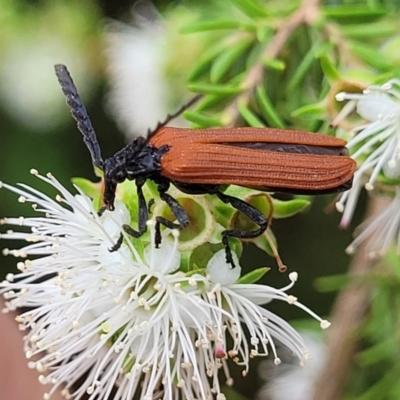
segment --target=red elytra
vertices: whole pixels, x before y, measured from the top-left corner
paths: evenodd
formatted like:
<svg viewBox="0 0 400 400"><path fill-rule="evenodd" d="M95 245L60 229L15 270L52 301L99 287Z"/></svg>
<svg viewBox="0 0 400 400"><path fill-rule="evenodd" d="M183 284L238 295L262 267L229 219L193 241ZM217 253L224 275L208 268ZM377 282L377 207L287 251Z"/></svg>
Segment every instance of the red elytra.
<svg viewBox="0 0 400 400"><path fill-rule="evenodd" d="M186 129L170 127L163 127L150 138L149 144L157 148L168 144L168 151L161 158L161 175L171 180L191 184L203 184L224 185L231 184L268 190L285 191L297 193L326 193L344 190L346 185L350 185L357 163L347 155L346 141L330 136L302 131L267 128L193 129Z"/></svg>

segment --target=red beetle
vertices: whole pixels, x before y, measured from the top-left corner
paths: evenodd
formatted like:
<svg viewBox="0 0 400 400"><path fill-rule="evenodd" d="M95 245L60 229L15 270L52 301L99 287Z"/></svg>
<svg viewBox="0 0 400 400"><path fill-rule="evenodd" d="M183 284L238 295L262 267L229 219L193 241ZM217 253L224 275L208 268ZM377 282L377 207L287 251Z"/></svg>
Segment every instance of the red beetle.
<svg viewBox="0 0 400 400"><path fill-rule="evenodd" d="M267 228L268 220L261 212L243 200L227 195L220 191L220 185L239 185L264 191L285 192L300 194L322 194L340 192L350 188L356 164L348 155L344 140L320 134L291 130L264 128L184 129L164 126L171 120L194 102L190 102L175 114L170 116L146 137L138 137L111 157L103 161L95 132L67 68L62 65L56 65L55 70L65 96L92 157L93 164L104 172L103 206L99 212L114 209L115 192L118 184L128 179L136 182L139 206L138 231L127 225L123 227L126 232L137 238L145 232L148 215L148 207L141 188L148 178L157 184L160 197L170 208L178 222L174 223L160 216L156 216L156 247L161 243L160 224L172 228L183 228L188 225L189 219L184 209L167 191L171 183L183 192L190 194L215 194L222 202L231 204L260 227L253 231L236 229L222 231L222 242L225 248L227 262L234 266L228 238L233 237L245 239L254 238L262 234ZM122 237L112 250L116 250L122 242Z"/></svg>

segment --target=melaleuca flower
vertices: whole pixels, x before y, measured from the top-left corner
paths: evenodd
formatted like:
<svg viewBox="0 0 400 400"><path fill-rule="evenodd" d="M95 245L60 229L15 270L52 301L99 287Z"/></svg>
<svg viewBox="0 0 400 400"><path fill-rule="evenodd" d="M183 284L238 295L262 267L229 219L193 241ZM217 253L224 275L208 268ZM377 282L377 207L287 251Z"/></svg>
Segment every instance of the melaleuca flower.
<svg viewBox="0 0 400 400"><path fill-rule="evenodd" d="M228 365L229 359L244 366L244 374L248 371L250 359L258 355L266 355L271 348L277 365L279 361L275 342L285 346L304 363L308 356L302 339L289 324L260 305L276 298L297 306L319 319L292 296L286 294L298 275L291 275L292 283L281 290L245 282L248 277L239 278L240 267L233 269L226 263L223 252L212 257L206 269L184 270L178 245L178 231L165 228L161 247L156 250L154 242L155 222L148 221L149 233L146 240L126 237L118 250L110 252L122 232L122 225L131 223L130 213L122 201L115 202L115 211L98 216L91 199L82 192L73 196L53 176L44 177L37 175L59 192L55 200L33 188L23 185L17 187L1 184L7 189L19 195L19 202L30 203L41 216L25 218L5 218L0 223L15 226L16 230L1 234L2 239L23 240L29 243L20 249L5 249L2 253L25 259L17 264L20 273L8 275L0 288L6 300L6 311L27 307L16 319L25 332L25 350L27 358L36 357L29 365L40 372L40 382L53 385L45 395L46 400L60 387L67 398L79 399L83 397L93 400L129 400L135 396L143 400L162 399L225 399L220 382L225 375L226 384L232 384ZM329 323L320 320L323 328Z"/></svg>
<svg viewBox="0 0 400 400"><path fill-rule="evenodd" d="M370 86L362 93L338 93L335 98L339 101L349 100L351 107L344 107L344 112L336 118L335 125L338 119L343 118L355 108L357 112L366 122L354 128L350 133L352 137L347 146L352 151L352 157L358 161L359 166L354 176L354 184L352 189L343 195L337 205L339 211L344 211L342 226L347 226L352 217L361 187L364 185L367 190L374 190L374 185L380 174L384 175L389 178L399 178L400 172L400 80L392 80L381 86Z"/></svg>
<svg viewBox="0 0 400 400"><path fill-rule="evenodd" d="M350 245L346 250L351 255L361 243L368 240L368 255L372 258L382 256L389 250L394 242L397 246L397 250L400 254L400 188L398 187L396 191L396 194L388 206L379 214L368 219L361 224L357 229L359 233L355 240Z"/></svg>
<svg viewBox="0 0 400 400"><path fill-rule="evenodd" d="M303 331L302 334L308 349L309 348L313 355L312 359L308 362L306 368L299 368L292 363L290 355L284 350L282 363L279 368L275 368L269 360L261 363L259 370L260 378L266 381L257 394L256 400L308 400L312 399L316 383L320 373L326 362L326 347L321 336L317 335L317 333L312 331Z"/></svg>
<svg viewBox="0 0 400 400"><path fill-rule="evenodd" d="M116 121L120 126L121 131L127 135L129 140L136 136L138 132L146 132L149 127L155 126L157 122L163 120L168 111L164 108L168 102L167 89L162 66L164 41L166 40L165 29L160 18L151 3L142 3L143 10L135 6L134 19L134 27L120 22L109 22L105 28L105 35L107 66L108 74L110 78L110 89L107 98L107 104ZM149 21L150 14L155 17Z"/></svg>
<svg viewBox="0 0 400 400"><path fill-rule="evenodd" d="M284 320L260 305L268 303L273 300L280 300L301 308L320 322L321 328L325 329L331 326L329 322L321 319L310 310L297 301L296 297L285 293L292 288L298 277L297 272L289 273L291 283L282 289L276 289L269 286L241 282L239 278L240 274L240 268L231 269L224 259L224 252L220 251L213 256L208 265L207 270L210 281L210 285L203 297L214 309L214 325L219 327L220 335L225 332L218 340L219 346L218 351L222 359L225 355L226 335L229 334L233 340L233 348L228 351L229 356L237 363L244 366L243 375L247 375L250 359L257 356L265 356L269 354L269 347L272 351L274 362L278 366L281 361L277 354L276 346L274 340L288 348L300 361L301 366L309 359L309 354L300 335ZM250 333L250 347L243 326Z"/></svg>

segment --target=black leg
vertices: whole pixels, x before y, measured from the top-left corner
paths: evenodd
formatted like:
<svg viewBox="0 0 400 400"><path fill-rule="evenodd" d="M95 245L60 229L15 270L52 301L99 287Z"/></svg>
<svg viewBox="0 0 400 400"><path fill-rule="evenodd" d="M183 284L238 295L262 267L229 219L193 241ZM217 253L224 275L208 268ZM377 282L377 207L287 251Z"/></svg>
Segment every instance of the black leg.
<svg viewBox="0 0 400 400"><path fill-rule="evenodd" d="M175 216L179 223L174 223L170 221L163 217L158 216L156 217L155 236L155 245L157 249L161 242L161 235L160 226L161 224L171 229L182 229L189 224L189 220L188 216L186 212L180 204L170 195L166 193L169 187L169 182L164 182L158 185L158 190L161 198L169 207Z"/></svg>
<svg viewBox="0 0 400 400"><path fill-rule="evenodd" d="M252 231L239 229L226 230L222 232L222 242L224 246L226 254L226 261L234 267L235 267L232 256L232 252L229 246L229 237L236 237L240 239L249 239L254 238L259 236L267 229L268 223L268 219L258 210L245 201L239 199L225 194L218 191L214 192L222 202L231 204L233 207L244 214L251 220L259 226L259 229L253 230Z"/></svg>
<svg viewBox="0 0 400 400"><path fill-rule="evenodd" d="M116 243L110 248L109 247L109 252L114 252L118 250L121 246L123 242L123 236L121 233Z"/></svg>
<svg viewBox="0 0 400 400"><path fill-rule="evenodd" d="M143 194L142 187L145 181L137 180L136 183L137 188L138 204L138 229L137 231L128 225L124 224L123 227L124 231L135 238L138 238L143 235L146 231L147 227L146 223L148 218L148 211L145 199Z"/></svg>
<svg viewBox="0 0 400 400"><path fill-rule="evenodd" d="M107 209L108 208L104 205L102 205L97 213L99 217L103 215L103 214Z"/></svg>
<svg viewBox="0 0 400 400"><path fill-rule="evenodd" d="M153 198L151 199L150 199L147 206L148 210L148 214L151 215L152 215L152 208L155 204L155 199Z"/></svg>
<svg viewBox="0 0 400 400"><path fill-rule="evenodd" d="M142 187L145 181L137 180L136 183L137 188L138 204L138 230L133 229L130 225L125 224L121 227L125 230L124 231L135 238L138 238L143 235L146 231L147 227L146 223L148 218L148 210L145 199L143 194ZM117 242L110 250L110 252L116 251L121 247L123 240L123 235L121 234Z"/></svg>

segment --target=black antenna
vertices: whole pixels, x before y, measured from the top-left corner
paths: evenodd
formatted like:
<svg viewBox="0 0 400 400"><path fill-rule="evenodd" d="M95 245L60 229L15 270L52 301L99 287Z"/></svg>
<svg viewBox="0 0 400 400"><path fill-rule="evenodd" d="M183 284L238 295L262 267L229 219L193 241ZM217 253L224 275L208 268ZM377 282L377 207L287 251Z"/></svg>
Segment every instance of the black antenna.
<svg viewBox="0 0 400 400"><path fill-rule="evenodd" d="M186 110L192 106L195 103L202 97L203 97L203 94L199 94L195 96L182 106L176 112L172 114L168 114L166 118L163 122L159 122L155 128L156 129L150 130L149 128L147 135L147 140L148 140L161 128L165 126L172 120L180 115Z"/></svg>
<svg viewBox="0 0 400 400"><path fill-rule="evenodd" d="M63 92L67 99L67 103L71 110L71 114L76 121L79 131L82 133L84 141L91 154L93 165L103 170L103 161L101 155L100 147L97 138L86 109L81 100L76 87L68 71L67 67L61 64L55 65L55 71Z"/></svg>

